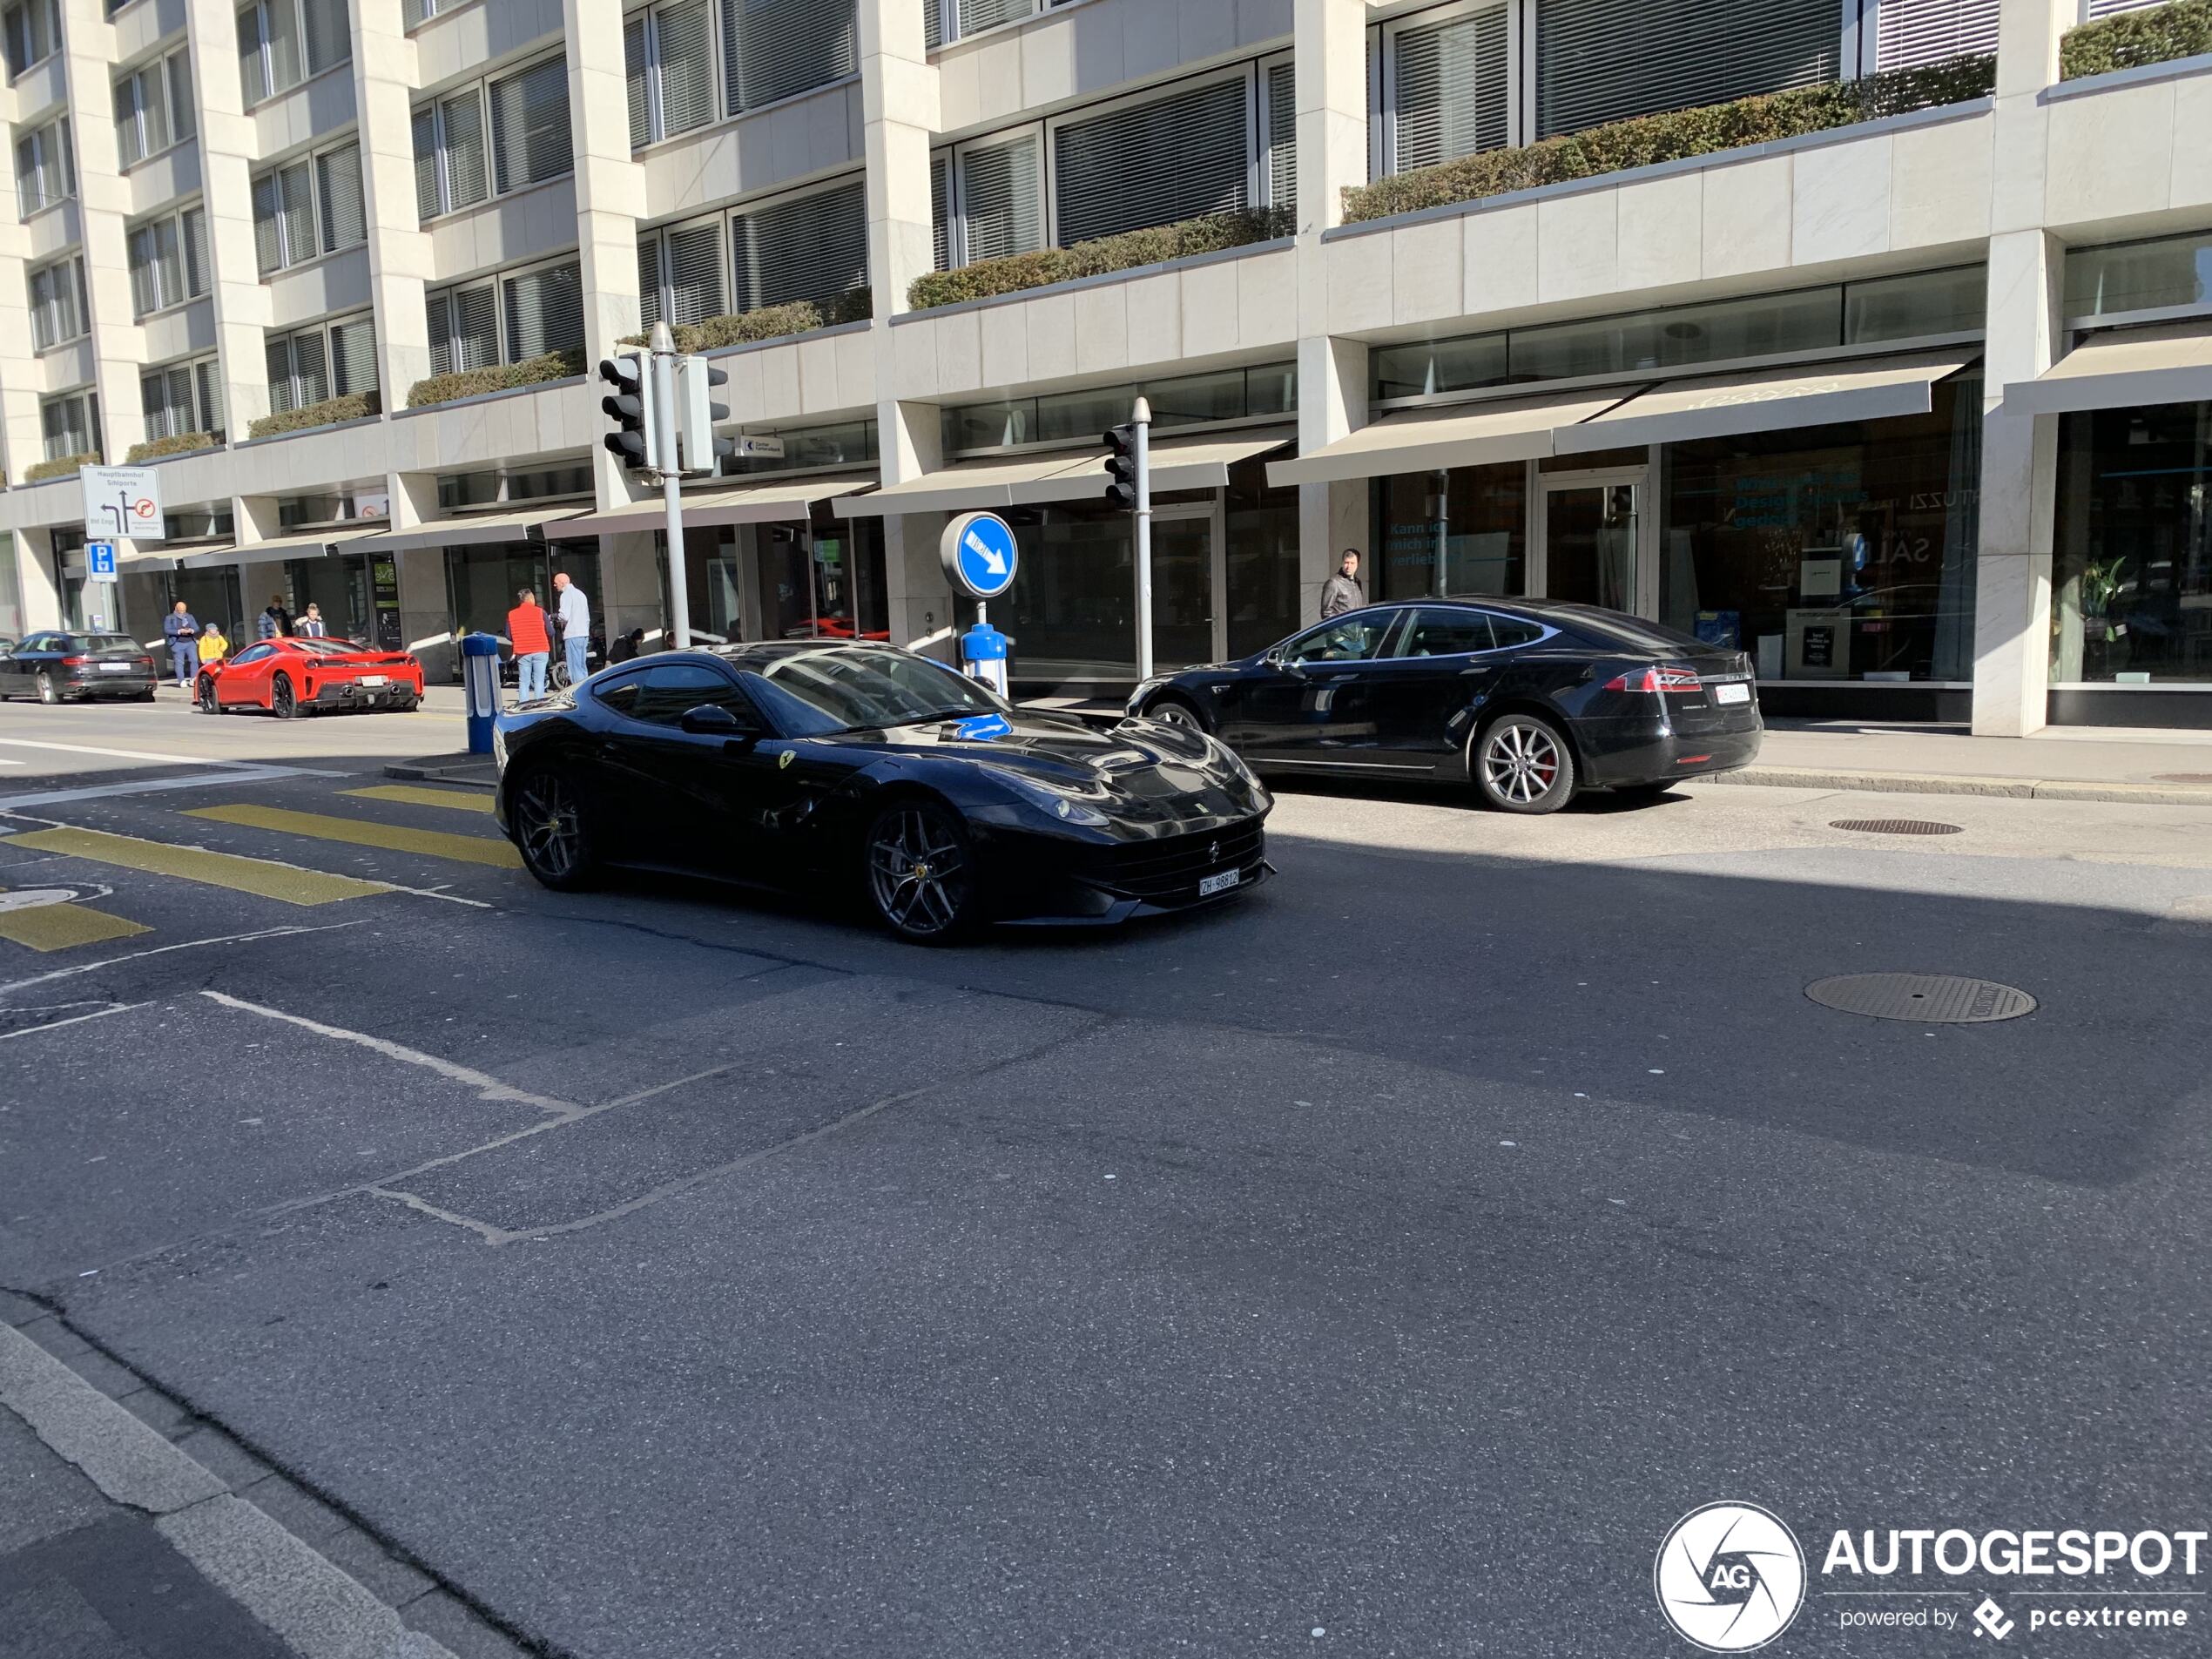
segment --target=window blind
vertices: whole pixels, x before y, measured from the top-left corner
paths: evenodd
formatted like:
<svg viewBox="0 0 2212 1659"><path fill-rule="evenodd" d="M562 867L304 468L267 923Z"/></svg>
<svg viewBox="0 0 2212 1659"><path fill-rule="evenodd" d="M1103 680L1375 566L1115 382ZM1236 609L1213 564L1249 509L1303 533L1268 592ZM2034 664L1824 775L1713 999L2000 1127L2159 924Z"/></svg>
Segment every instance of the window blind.
<svg viewBox="0 0 2212 1659"><path fill-rule="evenodd" d="M950 158L948 154L941 152L932 157L931 179L934 269L941 271L950 268L950 226L948 198Z"/></svg>
<svg viewBox="0 0 2212 1659"><path fill-rule="evenodd" d="M943 44L943 37L941 0L923 0L925 45L933 49Z"/></svg>
<svg viewBox="0 0 2212 1659"><path fill-rule="evenodd" d="M44 459L57 460L73 455L89 453L94 451L86 397L79 394L51 401L42 407L42 422L44 442Z"/></svg>
<svg viewBox="0 0 2212 1659"><path fill-rule="evenodd" d="M439 121L445 155L444 179L447 209L455 210L481 203L489 195L482 101L479 92L472 89L443 99L439 105ZM565 98L562 105L565 122Z"/></svg>
<svg viewBox="0 0 2212 1659"><path fill-rule="evenodd" d="M568 173L573 165L565 57L547 60L490 84L495 186L501 193Z"/></svg>
<svg viewBox="0 0 2212 1659"><path fill-rule="evenodd" d="M2163 0L2087 0L2087 11L2090 18L2099 17L2127 10L2140 9L2152 4L2161 3Z"/></svg>
<svg viewBox="0 0 2212 1659"><path fill-rule="evenodd" d="M226 408L219 362L213 359L207 359L195 366L194 375L199 401L199 428L220 437L226 427Z"/></svg>
<svg viewBox="0 0 2212 1659"><path fill-rule="evenodd" d="M197 128L194 114L195 98L191 80L189 52L181 50L171 54L166 62L168 118L167 130L171 142L180 141L194 136Z"/></svg>
<svg viewBox="0 0 2212 1659"><path fill-rule="evenodd" d="M1876 23L1877 68L1884 71L1931 64L1965 55L1993 52L1997 45L1998 0L1880 0Z"/></svg>
<svg viewBox="0 0 2212 1659"><path fill-rule="evenodd" d="M633 150L649 144L652 138L650 105L649 66L646 15L641 12L631 16L624 22L624 35L629 138Z"/></svg>
<svg viewBox="0 0 2212 1659"><path fill-rule="evenodd" d="M724 313L723 285L720 262L721 224L718 221L670 232L666 239L670 300L666 320L672 325L693 324Z"/></svg>
<svg viewBox="0 0 2212 1659"><path fill-rule="evenodd" d="M181 371L155 371L141 377L142 411L145 418L145 436L150 441L177 435L190 429L190 376ZM181 408L174 395L172 374L182 374L185 383L185 395Z"/></svg>
<svg viewBox="0 0 2212 1659"><path fill-rule="evenodd" d="M1030 16L1038 10L1037 0L958 0L961 35L970 35L999 24Z"/></svg>
<svg viewBox="0 0 2212 1659"><path fill-rule="evenodd" d="M737 314L801 299L830 304L867 282L865 185L857 181L738 215L732 218L732 307Z"/></svg>
<svg viewBox="0 0 2212 1659"><path fill-rule="evenodd" d="M662 299L663 280L660 238L658 233L650 233L639 239L637 245L638 280L643 327L648 330L663 319Z"/></svg>
<svg viewBox="0 0 2212 1659"><path fill-rule="evenodd" d="M253 180L252 192L258 271L264 274L280 267L283 262L277 175L266 174Z"/></svg>
<svg viewBox="0 0 2212 1659"><path fill-rule="evenodd" d="M1056 239L1062 245L1249 206L1250 146L1246 84L1241 78L1211 82L1179 93L1064 125L1054 136L1054 167L1057 211Z"/></svg>
<svg viewBox="0 0 2212 1659"><path fill-rule="evenodd" d="M185 296L182 254L179 239L177 220L170 217L158 221L150 227L157 307L165 307L180 303Z"/></svg>
<svg viewBox="0 0 2212 1659"><path fill-rule="evenodd" d="M351 58L351 39L347 0L300 0L304 14L307 71L310 75L316 74ZM292 0L270 0L274 6L287 7Z"/></svg>
<svg viewBox="0 0 2212 1659"><path fill-rule="evenodd" d="M304 159L280 169L276 175L282 262L287 265L300 262L314 255L316 241L313 199L313 168L310 161Z"/></svg>
<svg viewBox="0 0 2212 1659"><path fill-rule="evenodd" d="M126 167L142 158L145 153L139 118L138 78L134 76L129 76L115 83L113 90L119 160Z"/></svg>
<svg viewBox="0 0 2212 1659"><path fill-rule="evenodd" d="M506 361L516 362L555 350L581 350L584 337L579 265L569 264L530 271L505 278L502 284L507 334Z"/></svg>
<svg viewBox="0 0 2212 1659"><path fill-rule="evenodd" d="M236 14L240 77L244 103L248 108L267 98L272 89L268 83L263 46L260 8L257 5L247 5Z"/></svg>
<svg viewBox="0 0 2212 1659"><path fill-rule="evenodd" d="M428 297L428 305L433 374L443 374L493 366L498 361L494 288L488 283L473 287L435 293Z"/></svg>
<svg viewBox="0 0 2212 1659"><path fill-rule="evenodd" d="M1537 0L1539 137L1549 137L1616 119L1710 104L1835 79L1840 71L1840 28L1835 0L1717 0L1696 7L1655 7L1646 0Z"/></svg>
<svg viewBox="0 0 2212 1659"><path fill-rule="evenodd" d="M833 82L853 73L858 65L854 0L721 0L726 112L732 114Z"/></svg>
<svg viewBox="0 0 2212 1659"><path fill-rule="evenodd" d="M703 126L715 118L711 20L707 0L689 0L688 3L664 7L655 14L656 61L660 121L659 138L671 137Z"/></svg>
<svg viewBox="0 0 2212 1659"><path fill-rule="evenodd" d="M415 184L419 219L425 220L438 214L442 206L439 182L439 158L436 142L436 118L434 107L427 106L413 112L412 131L415 167Z"/></svg>
<svg viewBox="0 0 2212 1659"><path fill-rule="evenodd" d="M357 143L324 152L315 158L321 224L321 247L326 253L366 241L366 225L360 149Z"/></svg>
<svg viewBox="0 0 2212 1659"><path fill-rule="evenodd" d="M424 21L430 15L426 0L402 0L402 11L403 27L411 30Z"/></svg>
<svg viewBox="0 0 2212 1659"><path fill-rule="evenodd" d="M128 243L128 258L135 315L142 317L158 307L159 302L154 264L152 226L149 226L132 230Z"/></svg>
<svg viewBox="0 0 2212 1659"><path fill-rule="evenodd" d="M1426 166L1507 145L1509 132L1508 23L1507 7L1496 6L1429 25L1397 31L1393 44L1395 100L1393 171Z"/></svg>
<svg viewBox="0 0 2212 1659"><path fill-rule="evenodd" d="M1266 162L1269 201L1271 206L1295 209L1297 196L1297 147L1294 62L1271 64L1264 73L1268 117Z"/></svg>
<svg viewBox="0 0 2212 1659"><path fill-rule="evenodd" d="M366 317L334 325L329 333L333 391L335 395L376 392L379 384L376 365L375 337L373 320Z"/></svg>
<svg viewBox="0 0 2212 1659"><path fill-rule="evenodd" d="M212 266L208 241L206 212L204 207L192 207L181 215L183 252L186 292L193 297L207 293L212 287Z"/></svg>
<svg viewBox="0 0 2212 1659"><path fill-rule="evenodd" d="M270 91L280 93L299 83L302 78L299 17L295 0L265 0L261 7L269 65Z"/></svg>
<svg viewBox="0 0 2212 1659"><path fill-rule="evenodd" d="M961 157L961 198L965 259L969 262L1033 251L1043 245L1042 165L1037 137L1028 133L1008 142L968 149Z"/></svg>

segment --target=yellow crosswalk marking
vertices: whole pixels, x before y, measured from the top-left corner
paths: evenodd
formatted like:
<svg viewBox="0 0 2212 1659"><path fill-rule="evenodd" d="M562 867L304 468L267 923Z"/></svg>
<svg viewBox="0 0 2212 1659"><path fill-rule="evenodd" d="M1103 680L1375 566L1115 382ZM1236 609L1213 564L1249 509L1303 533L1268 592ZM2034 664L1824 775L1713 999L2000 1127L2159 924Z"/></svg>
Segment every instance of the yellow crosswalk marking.
<svg viewBox="0 0 2212 1659"><path fill-rule="evenodd" d="M300 906L313 906L388 891L382 884L320 872L297 869L271 861L66 826L10 837L10 844L239 891Z"/></svg>
<svg viewBox="0 0 2212 1659"><path fill-rule="evenodd" d="M0 913L0 937L43 953L142 934L152 930L138 922L73 903L59 903Z"/></svg>
<svg viewBox="0 0 2212 1659"><path fill-rule="evenodd" d="M394 784L372 786L339 792L351 797L452 809L489 814L495 811L492 796L478 792Z"/></svg>
<svg viewBox="0 0 2212 1659"><path fill-rule="evenodd" d="M339 842L508 868L523 868L519 853L507 840L488 837L399 827L364 820L253 805L240 804L193 809L185 815L243 826L266 829Z"/></svg>

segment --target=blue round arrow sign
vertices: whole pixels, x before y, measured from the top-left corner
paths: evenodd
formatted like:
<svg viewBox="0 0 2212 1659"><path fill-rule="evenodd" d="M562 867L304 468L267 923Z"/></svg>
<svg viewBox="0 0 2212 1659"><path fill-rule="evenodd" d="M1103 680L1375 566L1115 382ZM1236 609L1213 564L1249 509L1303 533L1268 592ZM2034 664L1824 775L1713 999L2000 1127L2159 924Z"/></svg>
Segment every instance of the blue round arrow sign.
<svg viewBox="0 0 2212 1659"><path fill-rule="evenodd" d="M958 516L948 524L940 550L948 578L974 598L988 600L1001 596L1012 584L1018 561L1018 550L1013 530L1001 517L985 511Z"/></svg>

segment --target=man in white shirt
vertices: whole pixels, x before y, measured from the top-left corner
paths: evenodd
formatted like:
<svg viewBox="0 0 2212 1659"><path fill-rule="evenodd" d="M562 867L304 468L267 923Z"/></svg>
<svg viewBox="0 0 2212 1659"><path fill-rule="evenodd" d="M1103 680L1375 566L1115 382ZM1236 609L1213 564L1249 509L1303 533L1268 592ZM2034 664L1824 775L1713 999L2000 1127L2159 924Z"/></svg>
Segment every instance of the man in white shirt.
<svg viewBox="0 0 2212 1659"><path fill-rule="evenodd" d="M558 596L556 613L561 630L562 646L570 685L579 683L586 677L590 629L590 604L587 597L565 572L557 572L552 579Z"/></svg>

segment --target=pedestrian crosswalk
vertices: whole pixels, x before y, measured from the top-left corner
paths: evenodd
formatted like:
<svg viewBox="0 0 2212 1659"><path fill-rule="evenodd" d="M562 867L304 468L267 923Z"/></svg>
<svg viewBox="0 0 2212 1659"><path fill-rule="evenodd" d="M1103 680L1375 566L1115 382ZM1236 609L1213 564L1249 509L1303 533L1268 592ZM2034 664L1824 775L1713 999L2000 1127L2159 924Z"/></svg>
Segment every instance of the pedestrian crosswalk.
<svg viewBox="0 0 2212 1659"><path fill-rule="evenodd" d="M515 869L523 868L520 855L510 842L486 836L417 829L379 822L253 804L239 804L190 809L185 816L242 826L273 830L319 840Z"/></svg>

